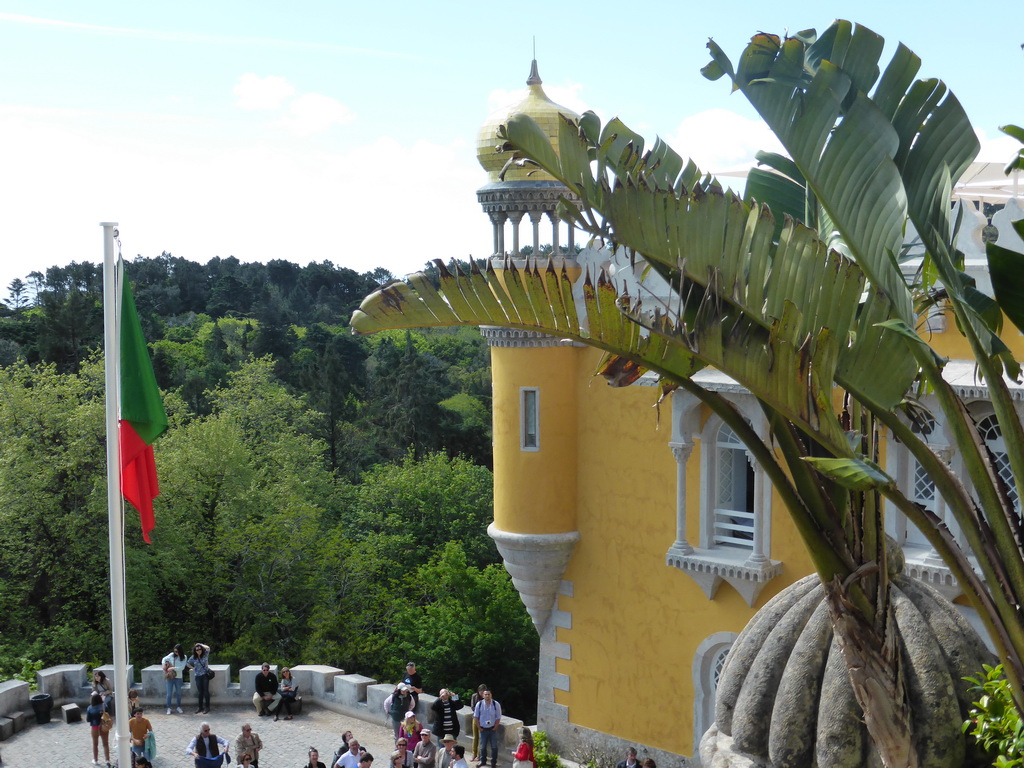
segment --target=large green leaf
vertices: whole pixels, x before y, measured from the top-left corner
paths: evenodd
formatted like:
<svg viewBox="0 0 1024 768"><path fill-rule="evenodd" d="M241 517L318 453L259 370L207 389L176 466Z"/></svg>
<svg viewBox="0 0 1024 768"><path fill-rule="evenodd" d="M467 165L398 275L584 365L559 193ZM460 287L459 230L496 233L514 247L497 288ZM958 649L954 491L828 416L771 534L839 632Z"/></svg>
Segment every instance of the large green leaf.
<svg viewBox="0 0 1024 768"><path fill-rule="evenodd" d="M808 457L804 460L809 463L820 473L834 480L847 489L857 491L868 491L895 484L893 480L875 463L863 457L836 459Z"/></svg>
<svg viewBox="0 0 1024 768"><path fill-rule="evenodd" d="M1024 254L1003 247L994 242L987 242L986 247L990 277L999 307L1019 330L1024 332ZM1013 223L1014 230L1024 239L1024 218Z"/></svg>

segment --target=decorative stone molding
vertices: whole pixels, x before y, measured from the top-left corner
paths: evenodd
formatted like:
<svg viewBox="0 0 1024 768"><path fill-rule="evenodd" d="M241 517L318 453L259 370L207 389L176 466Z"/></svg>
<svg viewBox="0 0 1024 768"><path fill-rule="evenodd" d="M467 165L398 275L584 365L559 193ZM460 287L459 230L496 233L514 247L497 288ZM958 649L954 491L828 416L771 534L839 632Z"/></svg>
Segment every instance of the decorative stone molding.
<svg viewBox="0 0 1024 768"><path fill-rule="evenodd" d="M545 213L554 211L562 197L577 203L577 198L560 182L541 180L537 181L514 181L489 183L477 191L478 200L484 211L489 214L498 212L505 213L519 212L523 213L538 212Z"/></svg>
<svg viewBox="0 0 1024 768"><path fill-rule="evenodd" d="M572 341L568 339L563 339L537 332L493 326L480 326L479 330L489 347L520 348L538 348L567 346L572 345Z"/></svg>
<svg viewBox="0 0 1024 768"><path fill-rule="evenodd" d="M580 535L578 531L548 534L527 534L502 531L492 522L488 527L488 534L493 539L516 588L539 633L543 631L551 615L564 572Z"/></svg>
<svg viewBox="0 0 1024 768"><path fill-rule="evenodd" d="M762 563L753 561L746 552L736 551L743 559L731 559L731 552L724 549L713 550L692 548L684 542L675 542L666 554L666 564L679 569L692 578L701 588L709 600L713 599L722 581L728 583L742 596L749 606L753 606L759 594L766 584L782 572L782 561L765 559Z"/></svg>
<svg viewBox="0 0 1024 768"><path fill-rule="evenodd" d="M903 550L906 563L903 573L930 586L938 591L946 598L951 601L964 593L957 580L935 551L931 549L921 550L905 545Z"/></svg>
<svg viewBox="0 0 1024 768"><path fill-rule="evenodd" d="M699 754L701 736L713 725L715 717L715 694L717 677L714 665L719 655L731 648L739 636L736 632L721 631L712 634L702 641L695 652L691 668L694 697L694 722L693 726L694 742L693 751L694 755Z"/></svg>

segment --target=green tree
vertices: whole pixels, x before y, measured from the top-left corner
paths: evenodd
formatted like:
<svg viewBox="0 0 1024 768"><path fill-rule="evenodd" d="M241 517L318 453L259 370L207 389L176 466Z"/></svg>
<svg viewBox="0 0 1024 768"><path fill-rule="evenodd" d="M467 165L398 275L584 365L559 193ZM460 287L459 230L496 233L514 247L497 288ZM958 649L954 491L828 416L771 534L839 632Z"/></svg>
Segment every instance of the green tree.
<svg viewBox="0 0 1024 768"><path fill-rule="evenodd" d="M417 460L410 452L399 464L379 464L364 474L349 523L352 537L358 538L368 532L408 537L409 543L400 560L409 565L423 560L422 553L439 552L447 541L461 541L465 559L476 568L499 562L495 545L485 532L492 517L492 476L489 470L462 458L450 458L442 452L435 452Z"/></svg>
<svg viewBox="0 0 1024 768"><path fill-rule="evenodd" d="M3 302L13 310L16 314L26 307L28 303L27 290L23 280L16 278L8 285L9 298Z"/></svg>
<svg viewBox="0 0 1024 768"><path fill-rule="evenodd" d="M698 397L737 433L766 471L794 520L823 582L846 661L868 684L854 686L869 732L886 766L916 765L899 650L886 638L891 619L881 496L892 502L925 534L959 581L993 637L1021 707L1024 640L1020 590L1024 588L1018 512L962 402L941 376L942 361L914 331L913 293L896 262L908 220L922 236L927 275L937 276L987 383L1015 477L1024 477L1024 434L1002 377L1020 370L998 338L999 313L959 269L948 190L977 153L977 140L960 105L938 80L915 80L921 62L903 46L881 71L882 39L866 28L838 21L818 37L811 29L788 38L756 34L735 67L712 41L707 77L725 77L753 103L790 156L761 155L776 174L754 174L749 188L762 205L727 192L659 140L646 153L643 139L615 119L603 128L594 114L560 124L559 154L530 118L512 117L506 128L508 142L567 185L581 205L563 205L562 216L620 247L673 289L668 303L620 291L612 274L584 280L579 300L565 270L506 265L503 283L490 274L455 276L442 268L439 293L420 275L368 297L351 323L359 331L412 326L494 324L570 336L610 352L606 373L615 383L628 383L645 368ZM875 462L876 434L884 424L928 471L966 537L985 580L974 573L964 552L936 516L911 502ZM963 457L976 497L900 416L913 408L906 395L916 380L934 390ZM727 401L695 384L691 375L711 364L754 393L769 418L772 442L763 442ZM998 292L1020 287L1020 258L990 247L990 267L1000 304L1019 327L1016 307ZM832 412L839 395L846 396L843 414Z"/></svg>
<svg viewBox="0 0 1024 768"><path fill-rule="evenodd" d="M493 686L505 710L528 722L536 717L536 676L539 648L536 632L515 588L503 566L494 564L481 568L472 566L459 539L451 539L427 562L417 568L409 586L408 598L400 604L395 648L392 654L394 669L401 669L402 659L415 658L423 670L425 684L430 691L445 687L472 692L483 681Z"/></svg>
<svg viewBox="0 0 1024 768"><path fill-rule="evenodd" d="M60 376L53 366L29 367L22 362L0 370L0 482L0 634L9 642L32 644L27 656L73 660L98 657L109 644L109 597L107 551L106 498L103 476L104 467L102 366L94 360L84 364L80 375Z"/></svg>

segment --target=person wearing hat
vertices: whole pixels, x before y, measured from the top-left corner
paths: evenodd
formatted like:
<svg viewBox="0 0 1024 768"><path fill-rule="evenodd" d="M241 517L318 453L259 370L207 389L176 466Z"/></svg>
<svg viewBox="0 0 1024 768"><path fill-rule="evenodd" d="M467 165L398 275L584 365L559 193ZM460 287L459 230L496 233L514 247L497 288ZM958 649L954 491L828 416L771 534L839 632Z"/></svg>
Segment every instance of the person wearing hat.
<svg viewBox="0 0 1024 768"><path fill-rule="evenodd" d="M405 713L413 708L413 700L408 686L404 683L399 683L391 695L386 698L384 704L384 709L386 713L390 715L393 727L394 737L397 741L399 737L401 725Z"/></svg>
<svg viewBox="0 0 1024 768"><path fill-rule="evenodd" d="M441 748L437 762L438 768L449 768L455 759L454 748L456 744L456 737L450 733L445 733L441 739Z"/></svg>
<svg viewBox="0 0 1024 768"><path fill-rule="evenodd" d="M431 741L431 732L428 730L423 730L421 740L417 745L413 752L413 762L414 768L436 768L436 763L438 752L437 745Z"/></svg>
<svg viewBox="0 0 1024 768"><path fill-rule="evenodd" d="M403 681L409 688L415 705L409 708L415 710L418 705L418 695L423 692L422 685L423 685L421 675L417 672L417 668L415 662L409 661L406 666L406 675Z"/></svg>
<svg viewBox="0 0 1024 768"><path fill-rule="evenodd" d="M401 724L399 736L407 739L407 747L415 753L415 748L421 742L422 735L429 732L424 730L422 725L415 716L415 712L410 709L405 714L405 718Z"/></svg>

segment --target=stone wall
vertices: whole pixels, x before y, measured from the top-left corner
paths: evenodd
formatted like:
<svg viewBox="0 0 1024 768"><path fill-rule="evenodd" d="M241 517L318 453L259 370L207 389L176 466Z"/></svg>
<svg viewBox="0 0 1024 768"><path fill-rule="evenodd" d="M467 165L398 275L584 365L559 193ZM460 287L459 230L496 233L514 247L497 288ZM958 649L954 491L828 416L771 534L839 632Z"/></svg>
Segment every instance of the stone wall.
<svg viewBox="0 0 1024 768"><path fill-rule="evenodd" d="M375 679L357 674L346 674L344 670L326 665L298 665L290 668L305 706L317 706L345 715L380 724L390 722L382 704L394 689L396 683L380 683ZM51 694L57 717L62 704L75 703L84 709L88 705L91 691L91 679L85 664L70 664L43 669L37 673L38 692ZM246 666L239 670L236 680L229 665L211 664L216 674L210 685L212 706L252 706L251 700L255 690L255 679L261 668L260 664ZM156 664L142 668L141 679L136 679L133 666L129 666L125 681L139 692L139 699L146 706L155 710L164 708L166 687L162 665ZM30 711L28 683L12 680L0 683L0 720ZM505 714L499 727L498 739L503 748L513 749L518 742L518 733L523 721ZM433 714L430 707L437 697L424 693L419 696L417 719L426 724L432 724ZM459 712L461 727L460 741L468 743L472 730L472 715L468 706L463 706ZM185 709L197 697L191 683L186 681L182 688L182 705ZM113 681L113 666L98 667ZM280 669L273 665L272 670L277 675Z"/></svg>

